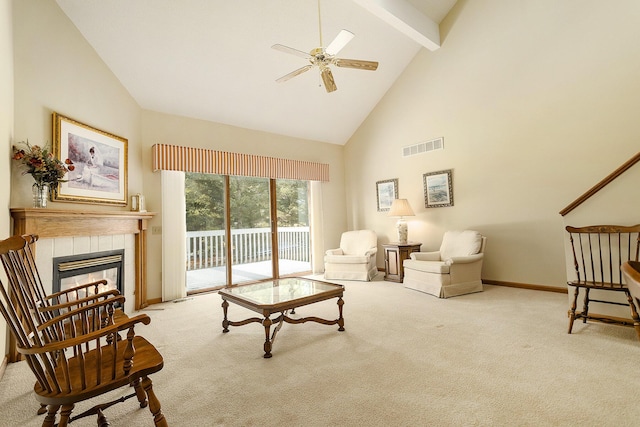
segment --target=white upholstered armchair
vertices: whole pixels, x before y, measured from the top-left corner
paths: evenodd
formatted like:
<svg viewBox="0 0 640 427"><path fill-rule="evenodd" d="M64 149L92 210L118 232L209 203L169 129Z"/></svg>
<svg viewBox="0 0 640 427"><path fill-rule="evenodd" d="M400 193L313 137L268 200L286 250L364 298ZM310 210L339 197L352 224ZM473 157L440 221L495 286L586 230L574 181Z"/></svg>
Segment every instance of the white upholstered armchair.
<svg viewBox="0 0 640 427"><path fill-rule="evenodd" d="M325 270L324 275L325 279L352 280L370 281L377 273L376 259L377 249L377 235L372 230L357 230L342 233L339 248L327 250L324 257L325 265Z"/></svg>
<svg viewBox="0 0 640 427"><path fill-rule="evenodd" d="M444 234L442 243L439 251L431 252L417 252L410 254L410 259L404 260L404 278L403 283L405 287L427 293L442 298L483 291L481 272L486 238L476 231L466 230L464 231L448 231Z"/></svg>

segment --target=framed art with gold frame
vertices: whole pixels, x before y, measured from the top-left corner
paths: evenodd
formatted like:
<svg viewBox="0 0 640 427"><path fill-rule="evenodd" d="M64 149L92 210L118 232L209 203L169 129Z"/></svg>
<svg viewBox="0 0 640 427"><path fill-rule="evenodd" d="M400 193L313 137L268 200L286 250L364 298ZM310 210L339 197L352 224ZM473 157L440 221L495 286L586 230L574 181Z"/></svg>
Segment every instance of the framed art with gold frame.
<svg viewBox="0 0 640 427"><path fill-rule="evenodd" d="M83 203L117 205L126 206L128 201L127 177L128 171L128 140L104 131L92 127L54 112L53 117L53 154L60 159L70 159L76 167L65 176L66 180L53 189L53 200L60 201Z"/></svg>

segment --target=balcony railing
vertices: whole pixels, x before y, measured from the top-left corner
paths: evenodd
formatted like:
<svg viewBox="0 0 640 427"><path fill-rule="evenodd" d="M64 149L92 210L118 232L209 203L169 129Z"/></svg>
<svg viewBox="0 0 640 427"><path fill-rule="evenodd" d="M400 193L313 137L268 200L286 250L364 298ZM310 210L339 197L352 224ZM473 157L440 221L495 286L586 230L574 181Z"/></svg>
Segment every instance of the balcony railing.
<svg viewBox="0 0 640 427"><path fill-rule="evenodd" d="M207 231L186 232L187 260L187 270L194 270L218 267L226 265L225 230L211 230ZM270 233L270 228L254 228L250 229L231 229L232 265L251 263L272 259L272 249ZM279 259L306 262L310 262L309 247L309 227L279 227L278 236Z"/></svg>

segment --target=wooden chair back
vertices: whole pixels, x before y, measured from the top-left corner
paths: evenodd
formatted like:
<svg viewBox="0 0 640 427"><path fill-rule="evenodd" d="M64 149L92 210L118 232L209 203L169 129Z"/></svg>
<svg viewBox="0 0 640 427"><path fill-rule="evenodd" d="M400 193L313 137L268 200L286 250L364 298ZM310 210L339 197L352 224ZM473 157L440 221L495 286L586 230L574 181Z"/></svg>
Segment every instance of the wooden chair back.
<svg viewBox="0 0 640 427"><path fill-rule="evenodd" d="M0 242L0 258L7 276L11 295L16 298L15 302L21 304L21 310L30 314L28 318L24 317L23 321L34 323L24 325L29 329L47 322L61 314L90 304L94 302L111 298L120 294L117 290L111 290L104 292L100 292L100 287L107 284L106 280L101 280L77 286L58 292L50 294L46 292L36 265L33 247L38 238L37 234L20 236L16 235ZM119 307L123 306L125 300L120 298L115 300L115 316L110 319L106 317L104 312L101 313L103 325L110 321L118 321L126 316Z"/></svg>
<svg viewBox="0 0 640 427"><path fill-rule="evenodd" d="M16 282L29 291L32 299L39 307L45 307L58 306L58 309L65 309L61 305L66 305L70 307L83 305L92 300L94 296L101 294L100 287L107 284L106 280L100 280L74 287L58 292L49 294L46 292L36 265L33 247L38 239L38 235L16 235L0 242L0 258L10 283ZM101 293L106 296L120 294L116 289Z"/></svg>
<svg viewBox="0 0 640 427"><path fill-rule="evenodd" d="M628 226L601 225L597 226L577 227L569 226L565 227L569 234L572 251L574 268L576 278L569 284L590 284L596 287L600 285L607 287L622 288L624 284L620 268L623 263L630 260L638 261L640 246L640 225Z"/></svg>
<svg viewBox="0 0 640 427"><path fill-rule="evenodd" d="M575 319L582 319L583 324L590 320L594 320L602 322L633 326L640 340L640 318L634 301L624 280L621 268L624 263L631 261L638 261L640 246L640 225L628 226L604 225L583 227L566 226L570 237L575 275L574 280L568 280L567 284L574 287L573 299L568 313L569 319L568 333L571 334ZM590 302L615 305L624 305L629 307L632 320L600 314L590 313ZM611 298L603 299L605 294L600 291L609 291L608 295L620 294L625 298L625 302ZM581 289L583 293L583 307L581 312L577 312L577 303ZM591 289L602 293L590 295Z"/></svg>

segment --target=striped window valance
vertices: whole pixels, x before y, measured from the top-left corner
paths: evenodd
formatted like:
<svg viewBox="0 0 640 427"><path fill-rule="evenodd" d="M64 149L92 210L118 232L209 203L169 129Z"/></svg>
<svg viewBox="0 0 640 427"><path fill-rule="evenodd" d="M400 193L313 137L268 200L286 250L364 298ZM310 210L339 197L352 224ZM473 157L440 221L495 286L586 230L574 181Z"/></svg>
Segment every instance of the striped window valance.
<svg viewBox="0 0 640 427"><path fill-rule="evenodd" d="M226 152L200 148L186 147L161 144L154 144L153 149L153 171L168 170L226 175L266 177L264 178L305 180L316 181L329 181L329 165L315 162L285 159L247 154Z"/></svg>

